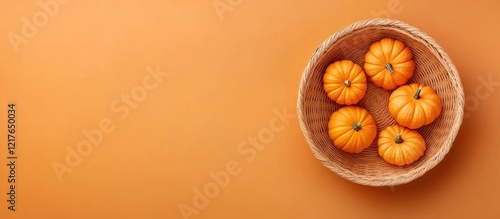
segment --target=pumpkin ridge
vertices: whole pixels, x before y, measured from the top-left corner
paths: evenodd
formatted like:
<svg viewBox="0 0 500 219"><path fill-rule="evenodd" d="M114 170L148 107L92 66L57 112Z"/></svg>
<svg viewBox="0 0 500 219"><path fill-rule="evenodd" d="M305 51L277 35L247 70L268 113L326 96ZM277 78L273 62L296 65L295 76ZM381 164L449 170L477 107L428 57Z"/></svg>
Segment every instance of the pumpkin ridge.
<svg viewBox="0 0 500 219"><path fill-rule="evenodd" d="M364 66L366 71L367 70L368 70L367 73L369 73L377 70L382 71L385 69L384 67L379 65L380 64L368 62L365 60Z"/></svg>
<svg viewBox="0 0 500 219"><path fill-rule="evenodd" d="M391 74L385 74L383 85L384 86L383 88L387 90L389 89L393 89L391 88L396 86L396 85L393 80L392 76L392 72Z"/></svg>
<svg viewBox="0 0 500 219"><path fill-rule="evenodd" d="M364 67L369 69L374 69L379 68L381 67L377 64L378 60L372 60L373 55L369 54L371 55L367 55L368 58L365 58Z"/></svg>
<svg viewBox="0 0 500 219"><path fill-rule="evenodd" d="M367 89L366 85L359 85L361 86L356 86L351 88L352 91L355 92L357 91L358 92L357 95L361 95L364 92L366 92L366 87Z"/></svg>
<svg viewBox="0 0 500 219"><path fill-rule="evenodd" d="M363 108L357 107L356 106L356 110L355 110L353 115L356 121L362 123L363 121L363 116L366 112L366 110L361 109Z"/></svg>
<svg viewBox="0 0 500 219"><path fill-rule="evenodd" d="M380 61L378 57L379 57L383 54L378 54L378 55L373 52L374 49L375 51L375 47L372 49L371 47L370 49L365 56L365 64L369 64L373 66L379 67L380 66L376 63L379 63Z"/></svg>
<svg viewBox="0 0 500 219"><path fill-rule="evenodd" d="M335 111L335 115L336 113L335 118L336 119L332 120L332 124L338 127L340 127L344 126L345 123L350 123L351 121L348 117L344 115L344 112Z"/></svg>
<svg viewBox="0 0 500 219"><path fill-rule="evenodd" d="M342 62L338 62L338 64L333 63L331 64L334 69L335 69L334 73L341 74L343 71Z"/></svg>
<svg viewBox="0 0 500 219"><path fill-rule="evenodd" d="M361 136L359 132L358 135L355 136L355 144L358 151L360 151L364 150L364 148L360 148L362 144L364 147L365 143L363 140L362 136Z"/></svg>
<svg viewBox="0 0 500 219"><path fill-rule="evenodd" d="M342 80L340 78L336 73L337 72L326 72L326 74L325 74L323 82L329 84L338 84L338 81Z"/></svg>
<svg viewBox="0 0 500 219"><path fill-rule="evenodd" d="M359 120L357 115L358 111L358 108L356 107L351 107L350 109L352 110L346 110L346 118L349 118L349 122L352 123L353 123Z"/></svg>
<svg viewBox="0 0 500 219"><path fill-rule="evenodd" d="M400 147L399 147L395 145L393 145L394 151L393 158L394 162L396 165L400 165L401 161L401 152L402 152Z"/></svg>
<svg viewBox="0 0 500 219"><path fill-rule="evenodd" d="M332 65L328 67L327 68L323 77L325 83L325 79L328 82L333 82L338 81L338 75L336 74L338 71L335 66Z"/></svg>
<svg viewBox="0 0 500 219"><path fill-rule="evenodd" d="M370 115L372 114L367 113L366 117L363 122L364 122L364 125L368 127L369 127L373 126L375 131L377 126L375 119Z"/></svg>
<svg viewBox="0 0 500 219"><path fill-rule="evenodd" d="M331 98L338 99L339 95L339 92L330 91L328 94L329 97Z"/></svg>
<svg viewBox="0 0 500 219"><path fill-rule="evenodd" d="M404 46L404 48L403 48L395 54L392 58L393 62L397 63L398 64L405 62L412 61L413 59L413 55L411 49L407 48L409 47Z"/></svg>
<svg viewBox="0 0 500 219"><path fill-rule="evenodd" d="M331 64L335 70L331 72L332 76L333 74L335 78L335 82L337 82L337 83L343 79L344 77L343 67L342 62L336 62Z"/></svg>
<svg viewBox="0 0 500 219"><path fill-rule="evenodd" d="M339 117L342 118L344 121L349 122L351 121L351 117L350 119L351 114L350 114L349 110L340 110L345 108L342 108L339 110L335 112L338 113L342 116Z"/></svg>
<svg viewBox="0 0 500 219"><path fill-rule="evenodd" d="M429 104L431 103L442 104L441 100L437 94L429 93L431 94L425 94L422 99L424 103L425 102Z"/></svg>
<svg viewBox="0 0 500 219"><path fill-rule="evenodd" d="M370 115L368 111L366 110L360 110L358 114L358 121L364 125L367 123L369 123Z"/></svg>
<svg viewBox="0 0 500 219"><path fill-rule="evenodd" d="M380 137L377 143L378 151L379 149L379 154L381 154L382 155L384 151L385 152L387 150L388 144L387 144L383 141L382 137ZM382 153L380 153L381 151Z"/></svg>
<svg viewBox="0 0 500 219"><path fill-rule="evenodd" d="M390 45L388 46L389 50L389 54L388 54L391 61L394 54L395 49L398 45L398 43L399 41L394 39L390 39L389 37Z"/></svg>
<svg viewBox="0 0 500 219"><path fill-rule="evenodd" d="M426 98L425 98L421 100L420 105L423 109L424 105L428 108L431 108L430 112L437 112L442 110L442 106L441 108L437 105L439 104L434 104L434 102L431 102L433 101ZM440 102L440 101L439 97L436 101L436 102ZM434 116L428 115L432 117Z"/></svg>
<svg viewBox="0 0 500 219"><path fill-rule="evenodd" d="M393 113L399 113L399 112L407 103L405 101L405 97L401 96L398 96L390 99L391 105L390 104L389 109L390 111L394 110L397 111Z"/></svg>
<svg viewBox="0 0 500 219"><path fill-rule="evenodd" d="M326 87L330 89L330 92L340 92L340 90L344 89L341 87L343 86L337 83L330 83L332 84L328 84Z"/></svg>
<svg viewBox="0 0 500 219"><path fill-rule="evenodd" d="M333 125L329 125L328 129L328 133L332 138L332 140L336 140L336 137L338 137L338 133L340 133L347 132L340 129L340 132L338 129L340 128Z"/></svg>
<svg viewBox="0 0 500 219"><path fill-rule="evenodd" d="M343 60L342 63L341 68L342 66L343 79L347 79L351 73L354 67L352 62L351 61Z"/></svg>
<svg viewBox="0 0 500 219"><path fill-rule="evenodd" d="M412 153L418 155L418 158L414 160L416 160L423 155L425 150L426 150L425 141L424 144L420 144L417 142L412 142L408 145L408 149L411 150L413 150ZM423 142L423 141L424 140L420 141Z"/></svg>
<svg viewBox="0 0 500 219"><path fill-rule="evenodd" d="M392 151L394 150L392 145L388 144L389 143L385 143L383 144L387 144L385 151L383 153L383 157L386 159L394 159L393 155L395 154Z"/></svg>
<svg viewBox="0 0 500 219"><path fill-rule="evenodd" d="M395 59L405 50L406 46L403 43L397 40L394 40L394 43L392 47L391 54L391 61L395 62L399 62Z"/></svg>
<svg viewBox="0 0 500 219"><path fill-rule="evenodd" d="M368 147L370 147L374 142L375 138L371 135L370 136L370 132L363 132L363 134L364 135L360 136L360 141L363 141L364 144L368 144L367 148Z"/></svg>
<svg viewBox="0 0 500 219"><path fill-rule="evenodd" d="M413 117L412 121L414 122L412 125L412 127L416 127L421 126L421 125L426 123L427 122L427 118L425 110L422 108L421 104L415 104L414 109ZM423 121L425 122L422 122Z"/></svg>
<svg viewBox="0 0 500 219"><path fill-rule="evenodd" d="M370 145L374 142L377 135L377 129L376 127L368 128L368 126L365 130L364 135L364 139L370 140L369 141Z"/></svg>
<svg viewBox="0 0 500 219"><path fill-rule="evenodd" d="M400 68L395 65L393 65L395 70L395 72L390 75L393 81L393 82L396 86L396 88L400 87L400 85L398 81L404 81L406 84L406 82L409 78L405 75L404 71L400 70L402 69Z"/></svg>
<svg viewBox="0 0 500 219"><path fill-rule="evenodd" d="M343 128L350 127L349 125L345 125L346 123L350 123L350 122L349 118L344 117L341 115L336 115L336 117L332 119L331 124L335 127L331 127L337 129Z"/></svg>
<svg viewBox="0 0 500 219"><path fill-rule="evenodd" d="M349 147L350 145L354 145L353 150L350 151L355 152L359 151L356 149L358 149L358 145L354 144L353 140L354 141L355 141L355 137L357 134L354 130L354 133L347 138L347 143L346 141L345 147Z"/></svg>
<svg viewBox="0 0 500 219"><path fill-rule="evenodd" d="M358 74L359 71L358 66L353 63L351 64L350 65L350 69L348 69L348 74L346 78L349 78L347 79L352 80L352 77L357 74Z"/></svg>
<svg viewBox="0 0 500 219"><path fill-rule="evenodd" d="M378 61L380 58L378 57L382 57L384 53L381 45L380 42L375 42L377 43L372 44L372 46L370 46L369 52L370 54L373 58L374 59Z"/></svg>
<svg viewBox="0 0 500 219"><path fill-rule="evenodd" d="M404 117L403 118L400 123L404 125L412 124L411 123L411 122L413 118L414 109L413 104L409 103L407 103L404 107L400 109L398 113L400 116L400 117ZM400 115L402 112L407 112L402 116Z"/></svg>
<svg viewBox="0 0 500 219"><path fill-rule="evenodd" d="M383 134L383 137L389 139L392 137L390 136L394 136L399 132L399 127L397 127L391 126L395 128L387 128L383 130L385 131L380 133Z"/></svg>
<svg viewBox="0 0 500 219"><path fill-rule="evenodd" d="M367 59L369 62L370 63L376 66L378 66L378 64L380 61L380 57L384 55L383 54L381 47L376 45L373 45L370 49L370 50L366 56L365 54L365 63Z"/></svg>
<svg viewBox="0 0 500 219"><path fill-rule="evenodd" d="M347 100L346 95L347 97L347 91L346 89L342 89L340 93L338 98L339 102L339 103L344 104L346 104Z"/></svg>
<svg viewBox="0 0 500 219"><path fill-rule="evenodd" d="M430 103L426 103L424 104L420 104L421 108L425 111L425 120L424 125L427 125L433 122L437 117L438 116L434 116L433 112L436 112L438 108L437 107Z"/></svg>
<svg viewBox="0 0 500 219"><path fill-rule="evenodd" d="M352 84L350 88L349 86L349 94L352 96L357 96L362 94L359 92L359 88L355 87L357 86L352 86ZM353 102L354 104L354 101Z"/></svg>
<svg viewBox="0 0 500 219"><path fill-rule="evenodd" d="M345 132L338 136L337 135L337 139L335 139L336 145L341 147L343 149L349 148L349 142L351 139L353 134L355 134L352 132L356 132L352 129L348 130L350 131Z"/></svg>
<svg viewBox="0 0 500 219"><path fill-rule="evenodd" d="M339 84L335 82L330 82L332 83L325 84L323 87L331 90L338 89L340 88L340 85Z"/></svg>
<svg viewBox="0 0 500 219"><path fill-rule="evenodd" d="M403 67L407 68L411 68L411 66L407 66L413 64L414 64L414 60L413 59L409 59L407 60L403 60L405 61L398 62L394 64L393 65L392 63L393 67L399 68L403 68Z"/></svg>
<svg viewBox="0 0 500 219"><path fill-rule="evenodd" d="M352 78L351 77L351 82L356 84L365 83L366 83L366 80L365 73L362 71L358 73Z"/></svg>
<svg viewBox="0 0 500 219"><path fill-rule="evenodd" d="M406 81L404 82L408 81L409 78L400 71L395 71L395 72L391 74L393 82L394 81Z"/></svg>
<svg viewBox="0 0 500 219"><path fill-rule="evenodd" d="M333 136L331 137L334 137L334 140L343 139L347 138L350 133L352 129L352 127L348 129L337 130L339 129L332 129L331 131Z"/></svg>
<svg viewBox="0 0 500 219"><path fill-rule="evenodd" d="M383 63L389 62L392 48L393 44L393 41L387 38L384 38L378 42L382 49L384 56Z"/></svg>
<svg viewBox="0 0 500 219"><path fill-rule="evenodd" d="M371 79L374 84L378 84L382 79L385 75L384 71L383 73L384 70L383 69L378 72L374 74L370 75Z"/></svg>
<svg viewBox="0 0 500 219"><path fill-rule="evenodd" d="M403 71L403 70L409 74L413 75L413 71L415 70L414 64L413 60L409 60L407 61L395 64L393 64L394 67L401 71Z"/></svg>
<svg viewBox="0 0 500 219"><path fill-rule="evenodd" d="M410 157L414 157L412 156L410 155L412 154L416 154L420 155L420 152L415 148L415 144L412 143L412 142L408 142L410 143L406 144L406 146L405 150Z"/></svg>
<svg viewBox="0 0 500 219"><path fill-rule="evenodd" d="M335 141L333 141L335 146L341 148L339 149L345 150L346 144L346 139L344 138L340 138L338 137L333 140Z"/></svg>
<svg viewBox="0 0 500 219"><path fill-rule="evenodd" d="M401 163L403 164L407 164L407 156L405 148L403 148L402 146L400 147L399 148L401 152L401 157L403 158L401 158L403 162Z"/></svg>

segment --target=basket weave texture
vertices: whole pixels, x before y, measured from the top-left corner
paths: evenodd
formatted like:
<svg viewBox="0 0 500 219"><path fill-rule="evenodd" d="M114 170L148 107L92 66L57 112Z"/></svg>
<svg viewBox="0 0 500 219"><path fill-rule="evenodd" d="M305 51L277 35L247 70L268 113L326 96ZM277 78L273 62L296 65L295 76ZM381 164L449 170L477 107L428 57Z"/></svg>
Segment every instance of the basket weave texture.
<svg viewBox="0 0 500 219"><path fill-rule="evenodd" d="M464 112L464 94L458 71L448 56L433 38L416 28L398 20L377 18L357 22L346 27L328 38L316 49L303 73L298 94L297 111L300 124L305 137L315 157L321 161L323 165L340 176L355 183L372 186L391 186L407 183L419 177L437 165L450 150L461 125ZM359 154L346 153L336 148L328 135L328 122L332 113L344 106L336 103L328 98L323 88L322 78L328 65L335 61L348 59L363 67L364 57L371 44L386 37L400 40L412 49L416 66L415 73L408 83L422 83L433 87L442 100L443 108L440 116L432 123L422 127L418 130L425 140L427 147L424 155L417 161L412 164L401 167L386 163L378 154L377 137L372 145ZM395 120L388 113L388 101L391 91L385 91L369 82L365 96L358 105L367 109L375 118L379 132L388 126L396 124Z"/></svg>

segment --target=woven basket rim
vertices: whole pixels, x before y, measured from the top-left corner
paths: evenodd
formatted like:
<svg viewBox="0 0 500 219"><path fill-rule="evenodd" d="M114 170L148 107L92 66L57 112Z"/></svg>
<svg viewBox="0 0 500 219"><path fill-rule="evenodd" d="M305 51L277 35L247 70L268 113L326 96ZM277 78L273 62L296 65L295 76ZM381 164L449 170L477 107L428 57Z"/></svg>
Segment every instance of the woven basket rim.
<svg viewBox="0 0 500 219"><path fill-rule="evenodd" d="M408 183L418 178L437 165L450 150L462 123L464 112L465 98L462 83L459 76L458 71L446 52L438 45L434 39L419 29L399 20L384 18L375 18L358 21L338 31L329 37L321 44L317 47L303 72L298 93L297 108L298 119L302 131L306 140L314 155L323 165L343 178L358 184L373 186L390 186ZM313 141L311 130L307 127L303 110L303 97L307 82L312 76L311 70L317 65L320 58L331 50L336 41L354 31L368 27L380 27L395 28L421 42L435 55L447 71L456 93L458 94L458 100L456 103L456 116L452 128L445 141L449 143L442 146L437 153L433 156L422 166L405 173L394 176L372 178L372 179L357 175L347 169L342 168L335 163L329 161L329 159L317 149Z"/></svg>

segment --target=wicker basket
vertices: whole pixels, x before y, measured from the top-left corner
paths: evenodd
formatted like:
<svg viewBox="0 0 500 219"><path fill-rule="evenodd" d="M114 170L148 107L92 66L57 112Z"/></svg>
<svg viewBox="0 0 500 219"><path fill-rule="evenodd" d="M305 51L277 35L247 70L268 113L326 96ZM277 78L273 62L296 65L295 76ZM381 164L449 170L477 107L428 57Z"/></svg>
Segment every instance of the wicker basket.
<svg viewBox="0 0 500 219"><path fill-rule="evenodd" d="M321 44L313 54L303 73L298 96L297 111L301 127L306 139L314 154L327 168L346 179L359 184L374 186L387 186L405 184L421 176L439 163L449 151L458 132L463 119L464 99L463 89L459 75L454 65L448 56L433 39L418 29L400 21L389 19L370 19L355 23L337 32ZM443 109L441 114L434 122L419 129L427 144L427 148L422 158L412 164L401 167L386 163L377 153L377 137L370 147L359 154L351 154L336 149L328 135L328 122L332 113L342 107L329 99L323 89L322 78L326 68L329 64L338 60L349 59L363 67L364 56L371 44L385 37L401 40L412 49L416 66L415 73L408 83L418 82L433 86L443 102ZM390 91L386 91L376 87L370 82L365 97L357 104L367 109L375 118L379 131L396 123L389 114L387 107Z"/></svg>

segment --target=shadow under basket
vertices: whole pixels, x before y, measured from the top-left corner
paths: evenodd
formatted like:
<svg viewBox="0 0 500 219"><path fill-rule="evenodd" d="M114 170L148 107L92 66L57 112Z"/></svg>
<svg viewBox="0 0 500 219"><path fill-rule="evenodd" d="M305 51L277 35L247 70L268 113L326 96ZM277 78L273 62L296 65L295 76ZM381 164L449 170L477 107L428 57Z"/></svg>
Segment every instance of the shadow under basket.
<svg viewBox="0 0 500 219"><path fill-rule="evenodd" d="M322 163L326 167L340 176L355 183L372 186L391 186L407 183L421 176L434 167L443 159L452 146L462 122L464 111L464 94L459 75L456 68L448 56L434 40L422 31L403 22L397 20L377 18L357 22L348 26L332 35L317 48L303 72L298 95L297 112L302 131L313 153ZM391 38L400 40L412 49L416 68L413 76L407 83L421 83L433 87L442 100L443 108L439 117L432 123L417 130L424 137L427 147L424 155L412 164L401 167L387 163L378 154L377 137L369 148L358 154L347 153L336 148L328 135L328 124L331 114L343 106L336 103L328 98L323 88L323 75L328 65L339 60L348 59L363 67L364 57L371 44L384 38ZM368 110L375 118L379 132L388 126L397 124L388 111L388 101L391 91L386 91L368 82L368 88L364 97L358 105Z"/></svg>

